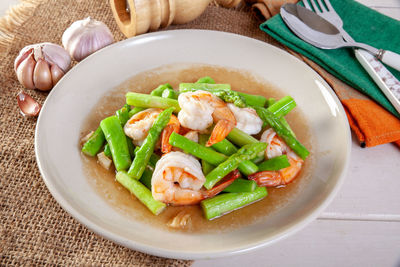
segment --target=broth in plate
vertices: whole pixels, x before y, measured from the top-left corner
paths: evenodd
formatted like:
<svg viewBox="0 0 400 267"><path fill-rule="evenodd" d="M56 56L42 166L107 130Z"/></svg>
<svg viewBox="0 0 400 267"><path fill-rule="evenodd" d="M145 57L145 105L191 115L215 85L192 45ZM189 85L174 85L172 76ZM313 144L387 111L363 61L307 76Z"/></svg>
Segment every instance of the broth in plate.
<svg viewBox="0 0 400 267"><path fill-rule="evenodd" d="M84 171L90 184L107 202L124 215L149 225L173 231L182 231L191 233L231 231L240 227L254 223L260 220L267 220L269 215L280 210L291 201L295 201L296 197L307 184L311 173L313 162L313 144L307 123L301 112L301 107L297 107L285 117L291 126L297 137L307 148L310 152L310 156L306 159L300 174L292 183L280 188L267 188L268 196L260 201L210 221L205 219L200 205L175 207L170 205L158 216L154 215L127 190L115 180L115 174L114 170L107 171L97 163L97 157L89 157L81 154ZM138 74L111 91L106 95L102 99L92 110L81 130L81 137L96 129L102 119L113 114L125 104L125 94L130 91L142 93L148 93L161 84L170 83L176 90L180 82L195 82L199 77L210 76L218 83L230 83L233 90L262 95L268 98L273 97L277 99L285 96L284 92L262 79L242 70L217 66L198 64L175 64L161 67ZM168 227L167 223L181 211L191 214L191 222L186 228L177 230Z"/></svg>

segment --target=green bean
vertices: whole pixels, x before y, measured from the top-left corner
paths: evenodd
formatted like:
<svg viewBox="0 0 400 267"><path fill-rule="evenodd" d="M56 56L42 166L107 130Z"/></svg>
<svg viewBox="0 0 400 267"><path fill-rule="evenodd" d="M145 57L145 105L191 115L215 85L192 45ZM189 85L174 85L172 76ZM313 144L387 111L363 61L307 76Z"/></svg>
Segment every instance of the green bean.
<svg viewBox="0 0 400 267"><path fill-rule="evenodd" d="M231 91L231 87L230 84L222 84L202 83L180 83L179 86L179 91L182 92L187 92L199 90L209 91L212 92L216 90Z"/></svg>
<svg viewBox="0 0 400 267"><path fill-rule="evenodd" d="M237 93L245 100L246 104L246 105L251 106L259 106L264 107L267 101L267 99L263 96L259 95L255 95L239 92Z"/></svg>
<svg viewBox="0 0 400 267"><path fill-rule="evenodd" d="M237 168L241 162L255 158L260 152L265 150L267 146L267 143L256 142L258 143L250 144L246 145L239 149L236 153L232 155L225 161L220 164L206 176L206 180L203 186L207 189L210 189L218 182L229 173Z"/></svg>
<svg viewBox="0 0 400 267"><path fill-rule="evenodd" d="M207 76L204 77L202 77L197 80L196 83L202 83L215 84L214 78L213 80L211 77Z"/></svg>
<svg viewBox="0 0 400 267"><path fill-rule="evenodd" d="M281 155L267 160L258 165L259 169L259 171L276 171L290 166L289 160L288 159L286 155Z"/></svg>
<svg viewBox="0 0 400 267"><path fill-rule="evenodd" d="M216 167L205 160L201 159L202 170L204 175L206 175L210 172ZM199 144L203 146L206 144L209 138L209 136L208 135L200 134L199 137Z"/></svg>
<svg viewBox="0 0 400 267"><path fill-rule="evenodd" d="M133 106L147 108L155 108L166 109L172 107L173 107L175 112L179 112L180 111L180 107L178 101L174 99L165 98L146 94L142 94L138 93L128 92L126 95L126 103Z"/></svg>
<svg viewBox="0 0 400 267"><path fill-rule="evenodd" d="M261 153L255 158L251 160L253 163L257 164L262 162L263 160L264 162L265 156L263 151L262 153Z"/></svg>
<svg viewBox="0 0 400 267"><path fill-rule="evenodd" d="M253 192L233 193L226 193L215 196L215 197L204 200L201 203L202 208L205 215L206 219L210 220L223 215L230 212L255 202L267 196L267 191L265 187L257 187Z"/></svg>
<svg viewBox="0 0 400 267"><path fill-rule="evenodd" d="M139 107L135 107L129 111L129 116L130 118L134 115L146 109L146 108Z"/></svg>
<svg viewBox="0 0 400 267"><path fill-rule="evenodd" d="M165 84L160 85L149 94L153 96L157 96L161 97L164 91L164 90L169 89L173 89L171 85L167 83Z"/></svg>
<svg viewBox="0 0 400 267"><path fill-rule="evenodd" d="M126 172L121 171L116 174L116 180L121 184L139 199L154 215L158 215L166 208L166 204L163 203L154 199L150 190L143 184L136 180L131 178Z"/></svg>
<svg viewBox="0 0 400 267"><path fill-rule="evenodd" d="M135 156L135 147L133 143L131 138L127 136L126 136L128 148L131 159L133 159Z"/></svg>
<svg viewBox="0 0 400 267"><path fill-rule="evenodd" d="M221 153L225 155L229 156L237 152L238 150L233 144L226 139L223 140L211 146L212 148ZM258 171L258 167L252 162L247 160L240 163L238 167L239 171L243 173L243 174L247 176L251 174L255 173Z"/></svg>
<svg viewBox="0 0 400 267"><path fill-rule="evenodd" d="M280 117L287 115L295 106L296 108L296 103L292 97L290 96L286 96L273 103L268 107L268 111L272 112L275 116Z"/></svg>
<svg viewBox="0 0 400 267"><path fill-rule="evenodd" d="M238 149L230 142L226 139L223 139L223 140L219 142L212 145L211 147L217 151L226 155L231 155L237 152Z"/></svg>
<svg viewBox="0 0 400 267"><path fill-rule="evenodd" d="M163 91L162 96L163 98L178 99L178 92L174 91L176 90L171 89L167 89Z"/></svg>
<svg viewBox="0 0 400 267"><path fill-rule="evenodd" d="M139 181L144 185L150 190L151 190L151 181L153 173L153 171L147 166L144 171Z"/></svg>
<svg viewBox="0 0 400 267"><path fill-rule="evenodd" d="M268 98L267 100L266 107L268 108L276 102L276 99L274 98Z"/></svg>
<svg viewBox="0 0 400 267"><path fill-rule="evenodd" d="M154 153L152 153L152 155L150 157L148 165L152 167L153 168L155 168L156 164L160 158L160 156Z"/></svg>
<svg viewBox="0 0 400 267"><path fill-rule="evenodd" d="M109 158L112 158L111 149L110 151L110 147L107 142L104 147L104 151L103 151L105 155Z"/></svg>
<svg viewBox="0 0 400 267"><path fill-rule="evenodd" d="M253 180L249 180L240 178L235 180L234 181L234 182L223 190L223 192L235 193L246 192L252 192L256 189L257 185L257 183Z"/></svg>
<svg viewBox="0 0 400 267"><path fill-rule="evenodd" d="M235 144L241 147L247 144L250 144L259 142L257 139L245 133L237 128L235 128L228 134L227 139L229 140Z"/></svg>
<svg viewBox="0 0 400 267"><path fill-rule="evenodd" d="M280 122L279 118L274 115L273 113L268 110L264 108L259 107L255 107L257 113L263 121L267 122L274 130L285 142L292 150L304 160L309 154L309 152L294 136L287 127L286 127Z"/></svg>
<svg viewBox="0 0 400 267"><path fill-rule="evenodd" d="M102 131L100 126L99 126L94 133L84 145L83 144L82 151L86 154L91 156L95 156L98 153L105 142L105 139L103 131ZM130 106L125 104L122 108L116 111L116 115L120 121L122 125L123 126L129 118L129 114Z"/></svg>
<svg viewBox="0 0 400 267"><path fill-rule="evenodd" d="M131 163L131 160L127 142L127 140L119 120L116 116L110 116L110 117L103 119L100 123L101 130L103 131L106 140L110 147L111 152L115 168L119 171L127 169Z"/></svg>
<svg viewBox="0 0 400 267"><path fill-rule="evenodd" d="M185 137L174 132L170 136L169 142L172 146L177 147L194 156L198 158L203 159L209 163L213 165L217 165L225 161L228 157L222 154L217 152L210 148L201 145L193 141L192 141Z"/></svg>
<svg viewBox="0 0 400 267"><path fill-rule="evenodd" d="M280 101L281 101L280 103L276 102L273 98L273 100L271 100L271 106L269 106L268 110L272 112L273 112L275 116L276 114L279 118L279 114L281 114L280 120L283 125L289 130L294 137L296 137L295 133L294 132L286 120L283 116L287 114L281 113L279 113L283 110L289 112L288 109L282 108L280 107L289 101L287 99L283 101L279 100ZM296 106L296 104L294 101L294 106L292 107ZM267 125L263 125L264 128ZM276 113L275 114L274 111L275 109ZM264 124L267 124L265 121ZM289 100L290 102L290 99Z"/></svg>
<svg viewBox="0 0 400 267"><path fill-rule="evenodd" d="M149 160L148 165L149 166L153 168L155 168L156 163L157 163L160 158L160 156L154 153L152 153ZM134 155L136 155L137 151L141 148L138 146L137 146L134 151Z"/></svg>
<svg viewBox="0 0 400 267"><path fill-rule="evenodd" d="M82 152L87 155L91 156L95 156L101 149L102 148L105 141L105 138L102 130L99 126L96 130L85 143L82 148Z"/></svg>
<svg viewBox="0 0 400 267"><path fill-rule="evenodd" d="M129 119L130 118L129 114L130 110L130 106L127 104L125 104L124 107L116 111L116 115L118 119L119 119L122 126L124 126Z"/></svg>
<svg viewBox="0 0 400 267"><path fill-rule="evenodd" d="M149 131L149 132L142 145L136 153L136 155L132 164L128 171L128 175L135 179L139 180L147 165L154 150L156 143L158 140L162 131L169 121L173 112L174 108L168 108L160 113L157 117Z"/></svg>

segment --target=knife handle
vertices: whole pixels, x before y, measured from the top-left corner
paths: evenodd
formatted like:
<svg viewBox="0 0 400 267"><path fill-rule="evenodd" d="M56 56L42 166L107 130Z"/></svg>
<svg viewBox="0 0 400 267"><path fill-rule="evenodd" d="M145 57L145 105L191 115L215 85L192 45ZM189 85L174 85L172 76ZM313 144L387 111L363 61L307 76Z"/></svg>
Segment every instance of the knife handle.
<svg viewBox="0 0 400 267"><path fill-rule="evenodd" d="M386 50L384 50L383 53L382 58L382 62L383 62L388 65L400 71L400 55L396 53Z"/></svg>
<svg viewBox="0 0 400 267"><path fill-rule="evenodd" d="M355 49L355 55L357 59L364 68L375 82L388 99L400 114L400 82L393 75L378 59L368 52L364 50L360 49Z"/></svg>

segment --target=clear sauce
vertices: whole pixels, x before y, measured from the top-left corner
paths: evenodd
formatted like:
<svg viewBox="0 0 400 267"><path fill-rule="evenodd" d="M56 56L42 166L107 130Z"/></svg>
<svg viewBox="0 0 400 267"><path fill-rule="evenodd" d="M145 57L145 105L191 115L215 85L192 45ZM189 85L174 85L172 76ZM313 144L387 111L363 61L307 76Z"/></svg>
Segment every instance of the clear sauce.
<svg viewBox="0 0 400 267"><path fill-rule="evenodd" d="M93 157L81 156L84 163L84 171L90 183L99 194L112 206L124 215L154 227L158 227L173 231L182 231L191 233L231 231L235 229L267 219L272 213L277 212L290 202L295 200L307 183L311 173L313 162L313 143L305 120L299 107L285 116L298 138L312 153L306 160L300 175L290 184L281 188L269 188L267 198L208 222L204 217L200 205L177 207L170 206L159 215L155 216L131 194L116 181L114 171L107 171L97 164L97 158ZM103 97L101 101L93 109L81 130L82 136L97 128L102 119L112 114L125 103L125 93L131 91L148 93L159 85L167 82L177 89L180 82L195 82L199 77L208 76L214 78L217 83L230 83L233 90L262 95L268 98L273 97L278 99L284 96L284 93L264 80L245 71L217 66L194 64L179 64L166 66L138 74L122 84ZM178 230L172 229L167 226L167 222L177 215L181 211L191 214L191 223L188 227Z"/></svg>

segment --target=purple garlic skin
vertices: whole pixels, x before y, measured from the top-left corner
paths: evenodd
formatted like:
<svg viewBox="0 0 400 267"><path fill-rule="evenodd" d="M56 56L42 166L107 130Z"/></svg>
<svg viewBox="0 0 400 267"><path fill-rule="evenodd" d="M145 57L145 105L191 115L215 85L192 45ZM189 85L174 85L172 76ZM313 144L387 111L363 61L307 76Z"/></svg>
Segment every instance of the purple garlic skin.
<svg viewBox="0 0 400 267"><path fill-rule="evenodd" d="M54 86L68 70L71 63L71 59L67 51L61 46L51 43L38 43L40 44L35 44L24 47L14 61L14 69L17 75L19 82L25 87L29 89L37 89L43 91L47 91L53 88Z"/></svg>
<svg viewBox="0 0 400 267"><path fill-rule="evenodd" d="M114 38L109 28L102 22L88 17L88 18L81 20L76 21L69 26L63 34L62 39L62 43L64 47L69 53L74 60L80 61L100 49L113 43L114 42Z"/></svg>

